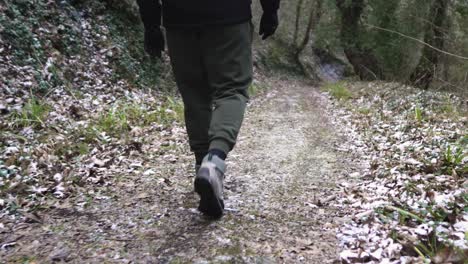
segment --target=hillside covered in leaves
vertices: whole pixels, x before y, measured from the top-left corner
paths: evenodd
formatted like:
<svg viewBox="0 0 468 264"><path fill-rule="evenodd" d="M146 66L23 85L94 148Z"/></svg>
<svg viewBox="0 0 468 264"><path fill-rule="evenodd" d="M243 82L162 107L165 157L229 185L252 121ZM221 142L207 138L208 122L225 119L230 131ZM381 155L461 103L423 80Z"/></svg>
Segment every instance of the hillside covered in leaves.
<svg viewBox="0 0 468 264"><path fill-rule="evenodd" d="M466 95L466 62L442 55L428 90L407 85L409 69L414 70L424 54L424 48L405 37L399 37L359 24L360 46L374 58L381 71L364 82L345 52L353 43L343 43L340 34L343 10L333 1L283 1L279 32L272 41L263 42L256 38L254 45L255 80L250 89L252 98L239 146L228 162L231 173L227 178L227 217L217 222L206 221L197 213L192 183L193 162L184 130L183 105L177 94L167 55L160 60L152 60L143 50L143 29L135 2L130 0L0 0L0 262L17 263L65 262L206 263L464 263L468 257L468 107ZM427 25L413 15L418 3L425 5L417 14L427 16L431 10L428 1L366 1L350 0L345 3L371 3L362 10L360 23L372 23L424 40L423 30ZM452 20L443 23L444 49L454 54L466 52L466 5L456 0L448 11ZM255 24L259 21L260 5L254 0Z"/></svg>
<svg viewBox="0 0 468 264"><path fill-rule="evenodd" d="M19 217L24 212L42 208L50 197L65 198L88 180L100 182L99 173L94 169L85 167L103 163L96 155L105 152L107 148L119 148L123 151L138 149L141 143L129 137L129 133L143 134L142 129L164 133L166 129L170 130L183 119L181 102L173 97L175 89L167 64L153 61L144 53L143 46L142 26L138 16L125 5L102 1L26 1L4 1L0 5L0 45L0 103L1 117L0 202L3 218L9 215Z"/></svg>

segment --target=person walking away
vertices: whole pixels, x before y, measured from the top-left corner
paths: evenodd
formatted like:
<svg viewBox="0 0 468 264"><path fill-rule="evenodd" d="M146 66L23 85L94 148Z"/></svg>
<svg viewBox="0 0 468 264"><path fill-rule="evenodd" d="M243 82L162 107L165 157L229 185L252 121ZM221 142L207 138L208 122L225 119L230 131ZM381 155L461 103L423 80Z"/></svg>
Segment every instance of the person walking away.
<svg viewBox="0 0 468 264"><path fill-rule="evenodd" d="M145 31L145 49L152 57L160 57L165 48L164 35L161 28L161 21L165 28L168 50L177 85L185 107L184 113L190 148L194 152L196 164L195 191L200 195L199 211L210 217L217 218L221 217L224 211L223 192L223 182L226 169L225 160L228 154L234 147L242 123L248 98L248 90L253 78L252 48L253 32L251 0L161 0L137 0ZM278 11L281 0L260 0L263 11L259 33L264 40L274 34L278 26Z"/></svg>

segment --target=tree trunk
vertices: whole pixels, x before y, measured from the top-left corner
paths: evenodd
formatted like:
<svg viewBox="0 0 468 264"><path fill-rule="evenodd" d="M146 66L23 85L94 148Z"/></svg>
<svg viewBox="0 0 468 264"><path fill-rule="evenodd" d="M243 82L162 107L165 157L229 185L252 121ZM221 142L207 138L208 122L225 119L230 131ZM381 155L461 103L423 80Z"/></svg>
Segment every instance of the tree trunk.
<svg viewBox="0 0 468 264"><path fill-rule="evenodd" d="M296 14L295 26L293 40L293 46L295 46L297 45L299 30L300 32L300 20L302 13L302 8L304 0L299 0L297 5Z"/></svg>
<svg viewBox="0 0 468 264"><path fill-rule="evenodd" d="M341 20L340 37L346 57L356 72L362 80L373 80L382 78L382 71L379 66L379 64L371 49L364 49L361 44L361 29L359 24L365 5L365 0L336 0L336 4L341 14Z"/></svg>
<svg viewBox="0 0 468 264"><path fill-rule="evenodd" d="M450 0L434 0L429 13L426 32L425 31L424 41L434 47L443 50L444 48L444 31L448 17L448 11L450 3ZM427 46L424 49L418 65L410 78L411 83L416 86L425 89L429 88L433 80L439 65L440 56L441 56L439 52Z"/></svg>
<svg viewBox="0 0 468 264"><path fill-rule="evenodd" d="M306 48L310 42L312 29L316 27L320 20L322 14L322 10L323 0L316 0L312 3L315 3L315 5L311 7L308 20L307 27L305 33L304 38L298 47L295 56L298 63L302 69L305 74L312 75L308 77L310 77L313 79L320 79L319 74L315 71L318 66L315 60L313 53L309 59L312 61L312 71L308 71L307 67L302 62L300 59L301 54Z"/></svg>

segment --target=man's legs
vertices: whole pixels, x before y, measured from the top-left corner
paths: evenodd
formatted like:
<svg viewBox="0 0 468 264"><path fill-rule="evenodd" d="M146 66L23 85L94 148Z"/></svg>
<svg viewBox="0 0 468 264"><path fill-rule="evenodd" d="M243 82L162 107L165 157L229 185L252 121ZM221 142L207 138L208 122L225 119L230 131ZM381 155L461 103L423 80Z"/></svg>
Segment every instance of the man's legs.
<svg viewBox="0 0 468 264"><path fill-rule="evenodd" d="M233 149L242 123L248 97L248 88L252 80L252 56L251 52L252 34L252 27L249 22L237 25L206 28L201 31L200 40L203 56L203 63L207 73L208 82L213 93L214 108L209 128L209 153L204 159L195 179L195 190L200 196L199 210L210 217L221 217L224 211L223 192L223 183L226 166L224 160L229 151Z"/></svg>
<svg viewBox="0 0 468 264"><path fill-rule="evenodd" d="M199 31L193 30L169 30L167 35L168 45L174 72L178 86L184 101L187 130L192 150L199 153L209 150L209 154L204 158L194 182L196 192L201 196L199 210L209 216L220 217L223 213L224 208L223 195L223 182L226 166L223 159L234 146L243 120L246 104L248 100L248 88L252 80L252 56L251 49L253 30L250 22L237 25L205 28Z"/></svg>
<svg viewBox="0 0 468 264"><path fill-rule="evenodd" d="M212 116L212 92L207 80L207 75L202 60L202 50L200 40L200 33L193 30L167 30L167 37L168 47L172 65L178 88L184 101L185 113L185 121L191 149L196 154L196 161L197 165L201 164L203 157L207 154L209 147L209 138L208 133Z"/></svg>
<svg viewBox="0 0 468 264"><path fill-rule="evenodd" d="M248 96L248 88L252 80L252 53L251 49L253 33L253 25L249 22L236 25L212 27L199 30L167 30L167 39L169 52L177 84L185 105L185 120L191 148L198 156L196 161L200 162L202 157L210 150L219 150L226 154L233 149L242 123ZM214 112L212 108L214 103Z"/></svg>
<svg viewBox="0 0 468 264"><path fill-rule="evenodd" d="M211 152L214 149L223 151L226 154L233 149L242 123L246 106L248 99L248 89L252 81L253 70L252 61L252 48L253 26L250 21L236 25L213 27L202 30L201 39L201 43L203 58L203 62L207 72L207 80L212 90L214 91L213 96L214 108L209 129L209 148Z"/></svg>

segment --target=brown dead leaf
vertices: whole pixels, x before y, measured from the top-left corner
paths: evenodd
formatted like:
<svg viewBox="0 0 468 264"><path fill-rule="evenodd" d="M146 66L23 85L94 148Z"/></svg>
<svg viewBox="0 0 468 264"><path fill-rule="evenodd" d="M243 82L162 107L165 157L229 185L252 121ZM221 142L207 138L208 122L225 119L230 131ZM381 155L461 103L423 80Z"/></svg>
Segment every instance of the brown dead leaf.
<svg viewBox="0 0 468 264"><path fill-rule="evenodd" d="M445 248L441 250L440 250L432 260L435 264L451 263L456 264L463 264L467 262L465 262L468 258L468 250L456 250L452 248Z"/></svg>
<svg viewBox="0 0 468 264"><path fill-rule="evenodd" d="M139 194L135 197L138 199L146 199L150 197L151 196L147 193L144 192Z"/></svg>
<svg viewBox="0 0 468 264"><path fill-rule="evenodd" d="M32 212L34 213L22 213L22 215L26 218L26 222L31 223L41 223L42 225L43 221L42 218L39 216L37 212Z"/></svg>

